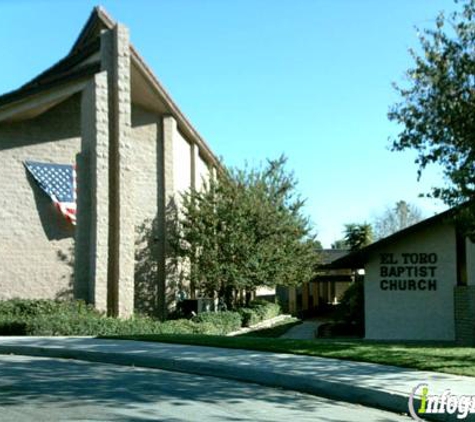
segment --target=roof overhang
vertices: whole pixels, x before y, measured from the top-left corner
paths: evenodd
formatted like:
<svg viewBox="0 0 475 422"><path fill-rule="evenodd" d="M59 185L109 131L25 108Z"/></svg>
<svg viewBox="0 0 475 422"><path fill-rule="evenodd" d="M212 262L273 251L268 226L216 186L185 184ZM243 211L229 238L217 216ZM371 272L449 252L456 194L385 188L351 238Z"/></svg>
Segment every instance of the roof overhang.
<svg viewBox="0 0 475 422"><path fill-rule="evenodd" d="M83 89L89 78L99 70L96 65L92 65L75 72L69 72L52 79L45 83L21 89L21 92L8 94L12 97L0 107L0 122L12 122L25 120L34 118L50 109Z"/></svg>
<svg viewBox="0 0 475 422"><path fill-rule="evenodd" d="M84 85L84 80L101 70L100 57L100 35L103 30L109 30L114 28L116 23L102 7L95 7L68 55L57 63L17 90L0 97L0 121L7 121L20 120L35 117L82 89ZM171 115L176 119L178 128L183 135L199 146L201 156L219 169L221 167L218 159L213 153L208 145L177 106L132 44L130 44L131 60L131 80L132 102L151 111L157 112L163 115Z"/></svg>
<svg viewBox="0 0 475 422"><path fill-rule="evenodd" d="M137 104L148 110L171 115L176 119L178 128L182 133L186 137L194 141L200 148L200 152L202 156L213 164L219 166L219 161L203 138L199 134L179 108L148 66L133 46L131 44L131 65L132 101Z"/></svg>

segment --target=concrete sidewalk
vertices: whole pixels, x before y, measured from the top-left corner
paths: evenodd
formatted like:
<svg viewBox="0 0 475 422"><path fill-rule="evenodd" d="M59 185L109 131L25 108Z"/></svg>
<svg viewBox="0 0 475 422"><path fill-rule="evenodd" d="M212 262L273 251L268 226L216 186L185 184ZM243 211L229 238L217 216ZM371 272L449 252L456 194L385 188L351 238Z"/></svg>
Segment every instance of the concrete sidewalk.
<svg viewBox="0 0 475 422"><path fill-rule="evenodd" d="M421 383L428 383L431 394L441 394L445 389L450 389L452 394L475 395L475 378L412 370L381 365L296 355L196 346L87 338L0 337L0 353L39 356L67 358L98 362L154 368L204 375L208 375L278 387L388 410L400 413L407 413L409 396L412 390ZM438 416L433 414L432 420L458 420L455 414L451 416L445 414Z"/></svg>
<svg viewBox="0 0 475 422"><path fill-rule="evenodd" d="M325 323L324 321L316 319L311 319L305 320L302 323L291 328L279 338L296 339L314 340L317 336L317 331L319 326Z"/></svg>

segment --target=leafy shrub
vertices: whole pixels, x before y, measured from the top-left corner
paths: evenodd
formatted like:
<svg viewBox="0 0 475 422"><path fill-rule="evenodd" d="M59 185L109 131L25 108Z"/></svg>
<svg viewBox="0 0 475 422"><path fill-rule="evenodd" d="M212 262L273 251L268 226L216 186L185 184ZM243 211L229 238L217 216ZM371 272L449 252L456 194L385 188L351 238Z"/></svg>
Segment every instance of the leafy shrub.
<svg viewBox="0 0 475 422"><path fill-rule="evenodd" d="M251 325L279 314L279 308L277 304L256 302L238 312L216 312L202 313L196 316L192 320L184 319L177 319L160 322L149 317L135 316L126 320L108 317L81 301L25 300L15 299L6 301L0 301L0 335L64 336L130 335L137 334L204 334L223 335L237 330L243 325Z"/></svg>
<svg viewBox="0 0 475 422"><path fill-rule="evenodd" d="M72 336L95 335L109 335L117 333L117 326L112 318L97 318L88 316L78 317L63 314L55 315L38 315L33 318L25 319L26 329L25 335L46 336Z"/></svg>
<svg viewBox="0 0 475 422"><path fill-rule="evenodd" d="M32 317L40 315L76 314L82 314L80 315L91 314L97 316L102 314L90 305L88 305L81 301L65 301L41 299L10 299L12 300L0 301L0 315L3 316L7 315L11 316Z"/></svg>
<svg viewBox="0 0 475 422"><path fill-rule="evenodd" d="M343 295L338 308L336 316L338 320L356 327L356 332L364 332L364 283L362 279L358 279L350 285Z"/></svg>
<svg viewBox="0 0 475 422"><path fill-rule="evenodd" d="M178 319L176 320L172 320L166 321L160 324L159 329L159 334L191 334L195 333L198 329L197 324L190 320L182 319Z"/></svg>
<svg viewBox="0 0 475 422"><path fill-rule="evenodd" d="M281 313L281 307L277 304L262 300L256 300L251 302L247 308L243 308L239 309L243 322L243 326L247 327L251 326L268 319L273 318L277 316Z"/></svg>
<svg viewBox="0 0 475 422"><path fill-rule="evenodd" d="M91 306L81 301L71 301L35 300L12 299L7 301L0 301L0 335L94 335L96 331L112 331L110 327L113 323L113 319L105 317Z"/></svg>
<svg viewBox="0 0 475 422"><path fill-rule="evenodd" d="M250 308L242 308L238 310L241 315L242 319L242 325L245 327L249 327L254 325L260 322L261 320L259 316L256 311Z"/></svg>
<svg viewBox="0 0 475 422"><path fill-rule="evenodd" d="M18 299L0 301L0 335L31 335L44 336L97 335L134 334L156 333L160 332L158 322L146 317L137 317L125 320L108 317L81 301L26 300Z"/></svg>
<svg viewBox="0 0 475 422"><path fill-rule="evenodd" d="M214 332L208 334L225 334L234 331L238 330L242 325L242 321L241 316L239 312L224 311L220 312L212 312L202 313L197 315L191 320L196 323L212 325L215 329L210 329Z"/></svg>
<svg viewBox="0 0 475 422"><path fill-rule="evenodd" d="M261 316L262 320L273 318L281 314L281 310L280 306L276 303L269 302L264 300L259 300L259 299L251 302L249 306L252 310L253 309Z"/></svg>

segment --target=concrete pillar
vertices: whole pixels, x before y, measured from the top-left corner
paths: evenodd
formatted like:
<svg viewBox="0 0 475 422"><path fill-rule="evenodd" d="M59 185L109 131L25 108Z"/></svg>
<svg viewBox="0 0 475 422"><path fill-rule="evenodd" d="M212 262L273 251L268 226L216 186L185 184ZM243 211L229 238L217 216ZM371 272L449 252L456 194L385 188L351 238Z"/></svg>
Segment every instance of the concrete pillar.
<svg viewBox="0 0 475 422"><path fill-rule="evenodd" d="M84 277L80 284L88 287L88 301L93 304L98 310L107 311L108 259L109 213L109 133L107 72L102 72L95 75L82 92L81 115L82 149L78 159L77 170L79 183L78 190L78 216L76 236L76 275Z"/></svg>
<svg viewBox="0 0 475 422"><path fill-rule="evenodd" d="M210 171L210 177L214 180L216 180L217 176L217 168L215 166L211 166Z"/></svg>
<svg viewBox="0 0 475 422"><path fill-rule="evenodd" d="M134 204L134 197L132 187L132 149L130 145L131 139L131 87L130 64L130 46L128 28L118 23L112 30L104 32L101 36L101 65L108 75L109 105L109 191L110 195L109 210L110 221L109 244L109 290L108 305L110 312L120 317L128 317L134 313L134 289L135 239L133 214Z"/></svg>
<svg viewBox="0 0 475 422"><path fill-rule="evenodd" d="M200 185L200 176L198 172L199 148L195 143L191 143L191 187L194 189L198 189Z"/></svg>
<svg viewBox="0 0 475 422"><path fill-rule="evenodd" d="M163 119L163 142L160 150L161 160L162 179L158 199L158 233L160 234L158 248L158 314L161 319L165 319L167 315L169 305L173 300L171 289L172 269L168 258L169 252L166 221L167 213L172 212L176 209L176 205L174 175L174 146L177 136L177 122L173 116L165 116Z"/></svg>

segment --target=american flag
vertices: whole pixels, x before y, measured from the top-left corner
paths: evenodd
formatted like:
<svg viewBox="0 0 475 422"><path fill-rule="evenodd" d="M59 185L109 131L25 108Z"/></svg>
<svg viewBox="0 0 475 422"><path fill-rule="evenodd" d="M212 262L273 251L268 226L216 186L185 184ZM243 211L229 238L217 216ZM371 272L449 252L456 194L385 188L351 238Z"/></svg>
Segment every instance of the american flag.
<svg viewBox="0 0 475 422"><path fill-rule="evenodd" d="M30 161L25 161L25 166L41 188L52 200L57 209L64 215L67 220L76 226L76 173L75 166L66 164L60 164L42 163Z"/></svg>

